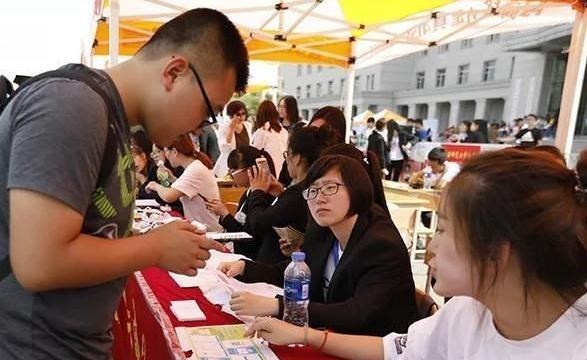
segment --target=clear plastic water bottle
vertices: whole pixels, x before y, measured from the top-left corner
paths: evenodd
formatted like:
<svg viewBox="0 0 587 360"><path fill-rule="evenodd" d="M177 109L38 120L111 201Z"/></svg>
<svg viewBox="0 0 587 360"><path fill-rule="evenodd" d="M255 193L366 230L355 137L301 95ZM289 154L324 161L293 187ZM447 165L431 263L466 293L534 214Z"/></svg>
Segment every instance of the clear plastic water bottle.
<svg viewBox="0 0 587 360"><path fill-rule="evenodd" d="M434 174L430 171L425 171L423 175L423 188L427 190L433 189L432 188L434 184L435 178Z"/></svg>
<svg viewBox="0 0 587 360"><path fill-rule="evenodd" d="M284 279L284 313L283 320L292 324L299 326L303 326L308 324L308 318L309 290L311 274L309 268L305 262L305 253L301 252L295 252L291 255L292 261L285 270Z"/></svg>
<svg viewBox="0 0 587 360"><path fill-rule="evenodd" d="M165 187L169 187L171 184L168 174L165 168L163 160L159 160L157 164L158 167L157 172L157 176L160 184Z"/></svg>

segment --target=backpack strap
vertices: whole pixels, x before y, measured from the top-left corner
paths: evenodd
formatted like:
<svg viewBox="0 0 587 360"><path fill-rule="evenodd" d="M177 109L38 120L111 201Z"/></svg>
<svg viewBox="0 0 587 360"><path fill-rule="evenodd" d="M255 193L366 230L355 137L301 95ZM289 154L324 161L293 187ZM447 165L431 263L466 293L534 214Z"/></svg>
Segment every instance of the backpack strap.
<svg viewBox="0 0 587 360"><path fill-rule="evenodd" d="M38 81L48 78L66 78L84 83L88 86L102 98L106 105L108 110L108 127L106 143L98 176L95 188L105 185L109 175L114 167L117 157L117 133L120 133L116 124L115 107L113 101L90 74L82 71L75 70L60 69L43 73L29 79L22 83L14 93L9 97L7 101L0 106L0 112L5 109L9 102L16 97L17 94L25 88ZM12 273L9 254L0 261L0 282Z"/></svg>

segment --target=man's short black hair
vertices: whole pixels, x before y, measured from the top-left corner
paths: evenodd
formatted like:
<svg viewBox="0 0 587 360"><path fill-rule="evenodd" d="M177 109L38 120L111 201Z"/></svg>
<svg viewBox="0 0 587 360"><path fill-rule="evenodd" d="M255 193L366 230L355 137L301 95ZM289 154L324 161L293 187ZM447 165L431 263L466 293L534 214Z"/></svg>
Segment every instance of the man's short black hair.
<svg viewBox="0 0 587 360"><path fill-rule="evenodd" d="M248 53L238 29L225 15L216 10L204 8L188 10L162 25L137 53L137 55L149 60L159 59L165 56L176 54L186 56L203 78L231 67L235 69L236 75L236 83L235 92L245 92L249 76L249 64Z"/></svg>
<svg viewBox="0 0 587 360"><path fill-rule="evenodd" d="M444 164L447 158L447 153L445 149L440 147L436 147L431 150L428 154L428 160L431 161L435 161L439 163L440 165Z"/></svg>
<svg viewBox="0 0 587 360"><path fill-rule="evenodd" d="M374 123L375 121L376 120L372 117L370 117L367 119L367 123Z"/></svg>
<svg viewBox="0 0 587 360"><path fill-rule="evenodd" d="M418 118L418 119L413 120L414 123L420 125L424 126L423 125L423 120Z"/></svg>

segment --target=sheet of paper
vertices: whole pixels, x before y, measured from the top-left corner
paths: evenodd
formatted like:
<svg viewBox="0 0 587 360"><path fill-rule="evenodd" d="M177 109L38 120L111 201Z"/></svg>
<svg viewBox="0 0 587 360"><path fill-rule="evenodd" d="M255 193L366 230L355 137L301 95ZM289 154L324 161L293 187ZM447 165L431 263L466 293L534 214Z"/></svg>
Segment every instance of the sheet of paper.
<svg viewBox="0 0 587 360"><path fill-rule="evenodd" d="M171 301L170 309L179 321L195 321L206 320L206 316L200 308L195 300L181 300L179 301Z"/></svg>
<svg viewBox="0 0 587 360"><path fill-rule="evenodd" d="M135 201L135 205L138 207L159 207L160 205L156 200L152 199L136 199Z"/></svg>
<svg viewBox="0 0 587 360"><path fill-rule="evenodd" d="M194 355L189 359L198 360L202 360L206 358L233 360L251 359L270 360L277 360L278 358L267 345L255 339L245 338L244 333L247 327L243 324L237 325L212 326L208 327L178 327L176 330L181 346L184 351L192 351Z"/></svg>

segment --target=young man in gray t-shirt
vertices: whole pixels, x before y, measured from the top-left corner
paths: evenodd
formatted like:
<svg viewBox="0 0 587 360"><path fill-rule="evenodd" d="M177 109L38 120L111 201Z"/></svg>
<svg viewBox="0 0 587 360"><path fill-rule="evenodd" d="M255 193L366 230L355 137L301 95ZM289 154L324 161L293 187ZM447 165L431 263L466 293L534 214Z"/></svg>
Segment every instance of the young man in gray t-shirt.
<svg viewBox="0 0 587 360"><path fill-rule="evenodd" d="M162 147L170 145L179 135L200 129L205 119L220 111L235 91L244 91L248 76L248 53L237 29L223 14L209 9L195 9L187 12L164 24L132 59L103 72L76 65L67 67L92 77L114 105L113 125L116 129L116 161L105 182L96 185L103 158L108 131L108 107L103 98L83 82L60 78L43 79L23 89L0 115L0 260L9 254L13 272L0 283L0 359L109 359L111 346L111 322L128 275L149 266L158 266L181 274L195 275L209 257L209 249L222 249L221 245L195 233L192 225L184 221L171 223L142 236L131 236L130 232L134 205L134 174L129 146L130 126L141 126L153 142Z"/></svg>

